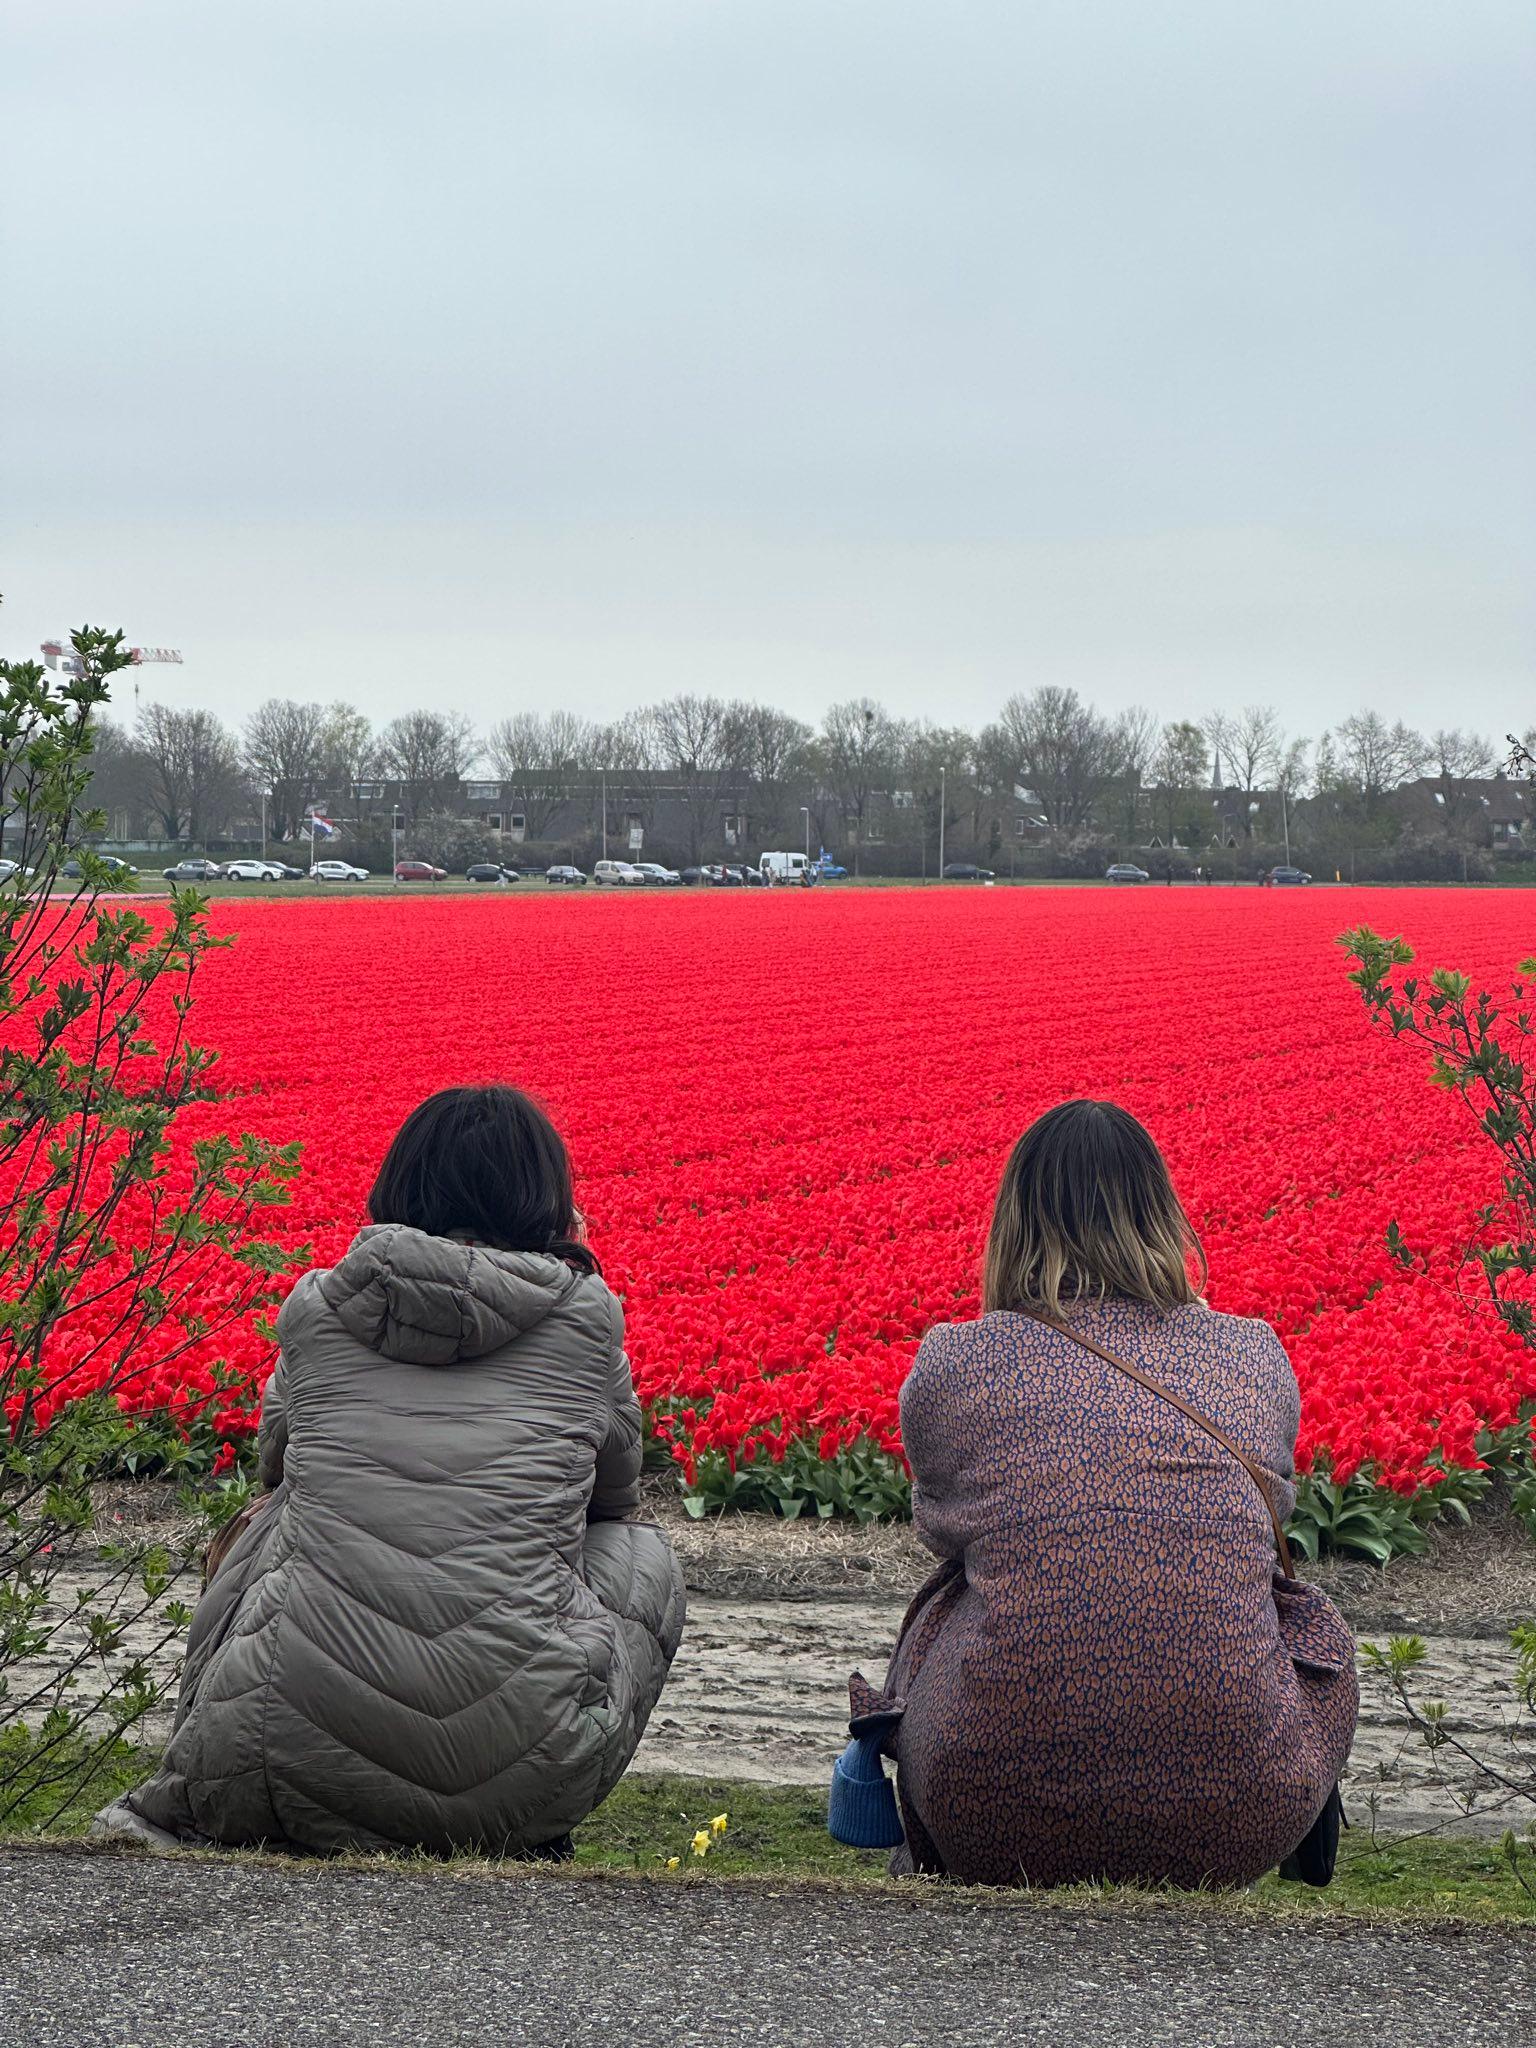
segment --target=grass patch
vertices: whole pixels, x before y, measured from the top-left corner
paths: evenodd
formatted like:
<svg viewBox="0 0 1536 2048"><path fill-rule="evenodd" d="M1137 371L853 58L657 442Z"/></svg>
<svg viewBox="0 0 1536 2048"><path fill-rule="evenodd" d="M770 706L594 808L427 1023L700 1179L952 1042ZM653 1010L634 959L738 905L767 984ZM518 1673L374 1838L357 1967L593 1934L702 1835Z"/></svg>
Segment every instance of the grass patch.
<svg viewBox="0 0 1536 2048"><path fill-rule="evenodd" d="M1496 1839L1458 1837L1379 1839L1374 1845L1363 1835L1345 1836L1333 1884L1321 1892L1266 1876L1253 1896L1264 1903L1304 1912L1389 1912L1423 1918L1451 1917L1487 1921L1536 1921L1536 1853L1524 1848L1518 1853L1518 1869Z"/></svg>
<svg viewBox="0 0 1536 2048"><path fill-rule="evenodd" d="M886 1855L846 1848L825 1833L825 1794L817 1787L777 1787L742 1781L632 1773L575 1834L577 1870L671 1879L675 1878L805 1880L870 1888L886 1883ZM1200 1895L1205 1909L1290 1914L1357 1914L1494 1922L1536 1922L1536 1855L1522 1851L1518 1869L1497 1840L1464 1837L1375 1839L1357 1831L1344 1837L1335 1882L1321 1892L1266 1876L1253 1892ZM152 1771L155 1752L120 1743L105 1757L91 1782L71 1795L55 1786L31 1796L0 1822L0 1839L77 1839L88 1832L94 1812ZM1181 1895L1131 1887L1081 1886L1052 1895L1063 1902L1176 1901ZM18 1762L18 1730L0 1740L0 1789ZM700 1831L710 1834L708 1852L699 1858L691 1845ZM715 1816L728 1816L723 1833L709 1833Z"/></svg>
<svg viewBox="0 0 1536 2048"><path fill-rule="evenodd" d="M814 1877L856 1881L884 1878L887 1858L885 1852L852 1850L832 1840L826 1830L826 1793L817 1787L775 1787L746 1782L631 1773L575 1834L576 1865L645 1873L665 1871L670 1857L679 1857L679 1867L727 1875ZM729 1822L702 1859L692 1854L692 1837L723 1812Z"/></svg>
<svg viewBox="0 0 1536 2048"><path fill-rule="evenodd" d="M43 1835L65 1839L85 1835L96 1812L153 1770L159 1753L124 1741L90 1744L73 1737L55 1749L44 1750L24 1726L0 1732L0 1838Z"/></svg>
<svg viewBox="0 0 1536 2048"><path fill-rule="evenodd" d="M868 1883L885 1879L886 1854L847 1849L826 1835L826 1795L817 1787L782 1788L743 1782L631 1774L576 1834L577 1866L650 1874L665 1872L669 1856L680 1857L679 1869L726 1875L782 1876ZM1227 1895L1233 1904L1306 1912L1392 1912L1421 1917L1536 1921L1536 1856L1524 1855L1525 1887L1496 1840L1461 1838L1370 1839L1357 1830L1345 1836L1333 1885L1319 1892L1269 1875L1254 1892ZM702 1860L691 1855L692 1836L723 1811L729 1824ZM1080 1896L1107 1899L1128 1887L1074 1887ZM1223 1895L1208 1895L1219 1907Z"/></svg>

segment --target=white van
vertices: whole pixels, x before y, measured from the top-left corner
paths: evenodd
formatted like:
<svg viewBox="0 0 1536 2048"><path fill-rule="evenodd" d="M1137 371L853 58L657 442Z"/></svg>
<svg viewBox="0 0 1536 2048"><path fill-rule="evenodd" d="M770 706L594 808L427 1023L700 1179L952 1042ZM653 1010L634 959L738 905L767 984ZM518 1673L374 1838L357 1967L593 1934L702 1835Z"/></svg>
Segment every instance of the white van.
<svg viewBox="0 0 1536 2048"><path fill-rule="evenodd" d="M795 852L764 852L760 858L759 872L772 883L804 883L812 874L814 864L804 853Z"/></svg>
<svg viewBox="0 0 1536 2048"><path fill-rule="evenodd" d="M612 860L599 860L593 869L593 883L598 886L645 886L646 878L637 868L628 862Z"/></svg>

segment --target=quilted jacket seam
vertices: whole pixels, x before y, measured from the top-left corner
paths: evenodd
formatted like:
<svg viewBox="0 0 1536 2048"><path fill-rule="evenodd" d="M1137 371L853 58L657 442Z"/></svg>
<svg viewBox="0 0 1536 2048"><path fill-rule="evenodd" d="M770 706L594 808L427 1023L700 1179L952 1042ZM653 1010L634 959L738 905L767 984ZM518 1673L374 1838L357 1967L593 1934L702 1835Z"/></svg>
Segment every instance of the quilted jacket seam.
<svg viewBox="0 0 1536 2048"><path fill-rule="evenodd" d="M487 1690L457 1705L446 1715L413 1705L400 1695L349 1664L332 1648L309 1630L298 1617L290 1618L293 1629L317 1654L379 1699L390 1701L404 1713L435 1726L445 1727L514 1685L519 1674L515 1672L502 1672ZM322 1727L296 1701L289 1699L284 1703L314 1727ZM338 1741L345 1741L356 1750L356 1745L333 1730L326 1730ZM365 1751L358 1749L357 1754L366 1755Z"/></svg>
<svg viewBox="0 0 1536 2048"><path fill-rule="evenodd" d="M368 1751L353 1734L343 1735L307 1711L296 1699L285 1702L290 1713L348 1754L365 1760L372 1768L402 1784L410 1785L433 1798L463 1797L463 1790L446 1793ZM508 1687L506 1677L493 1690L446 1717L433 1715L411 1707L395 1695L370 1687L384 1698L435 1727L446 1728L472 1708L481 1706ZM486 1776L471 1781L473 1786L488 1784L508 1770L515 1769L535 1749L556 1737L559 1723L545 1727L534 1742L517 1751L513 1757ZM351 1669L306 1635L315 1648L350 1676L356 1676Z"/></svg>
<svg viewBox="0 0 1536 2048"><path fill-rule="evenodd" d="M414 1626L400 1616L376 1605L354 1585L334 1576L318 1556L311 1556L307 1561L309 1568L330 1587L354 1602L367 1613L421 1642L440 1642L459 1629L481 1623L490 1615L507 1606L521 1589L510 1588L498 1593L471 1613L445 1623L435 1635Z"/></svg>

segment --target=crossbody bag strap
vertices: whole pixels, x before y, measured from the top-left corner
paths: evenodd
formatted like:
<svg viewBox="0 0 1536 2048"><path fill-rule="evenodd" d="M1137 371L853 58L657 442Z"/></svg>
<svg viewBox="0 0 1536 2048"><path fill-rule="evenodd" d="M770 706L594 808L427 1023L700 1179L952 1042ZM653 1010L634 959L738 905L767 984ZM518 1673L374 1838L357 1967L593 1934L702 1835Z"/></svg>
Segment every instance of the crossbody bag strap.
<svg viewBox="0 0 1536 2048"><path fill-rule="evenodd" d="M1176 1409L1231 1455L1251 1477L1263 1500L1272 1526L1281 1572L1288 1581L1293 1575L1291 1554L1283 1526L1261 1469L1208 1417L1179 1395L1122 1357L1073 1328L1045 1317L1036 1317L1043 1326L1056 1331L1094 1354Z"/></svg>

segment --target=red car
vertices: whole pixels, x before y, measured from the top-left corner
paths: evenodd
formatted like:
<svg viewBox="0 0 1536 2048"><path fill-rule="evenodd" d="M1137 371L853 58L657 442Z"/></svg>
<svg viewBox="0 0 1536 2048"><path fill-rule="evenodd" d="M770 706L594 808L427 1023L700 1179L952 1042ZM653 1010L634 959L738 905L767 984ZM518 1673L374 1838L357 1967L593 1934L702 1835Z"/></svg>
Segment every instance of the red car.
<svg viewBox="0 0 1536 2048"><path fill-rule="evenodd" d="M394 873L396 881L439 881L447 878L446 871L427 862L418 860L402 860L395 865Z"/></svg>

